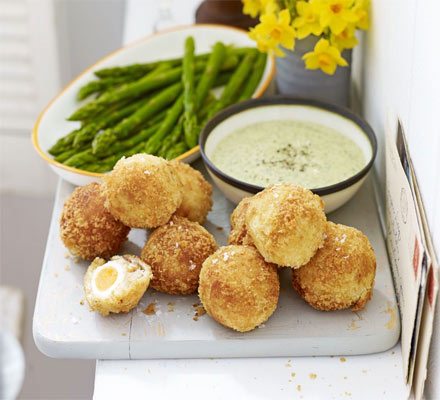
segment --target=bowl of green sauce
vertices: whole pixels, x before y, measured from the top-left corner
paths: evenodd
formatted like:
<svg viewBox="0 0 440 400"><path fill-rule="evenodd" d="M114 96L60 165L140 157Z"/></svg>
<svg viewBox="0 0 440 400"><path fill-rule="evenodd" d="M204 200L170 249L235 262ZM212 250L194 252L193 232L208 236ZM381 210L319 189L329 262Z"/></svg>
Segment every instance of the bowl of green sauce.
<svg viewBox="0 0 440 400"><path fill-rule="evenodd" d="M375 135L368 123L355 113L345 108L313 99L285 96L274 96L269 98L253 99L236 104L218 113L206 124L200 136L200 144L201 154L208 171L215 183L229 200L237 204L242 198L254 195L269 185L277 183L293 183L309 189L323 198L327 213L335 210L347 202L361 186L372 166L377 152L377 143Z"/></svg>

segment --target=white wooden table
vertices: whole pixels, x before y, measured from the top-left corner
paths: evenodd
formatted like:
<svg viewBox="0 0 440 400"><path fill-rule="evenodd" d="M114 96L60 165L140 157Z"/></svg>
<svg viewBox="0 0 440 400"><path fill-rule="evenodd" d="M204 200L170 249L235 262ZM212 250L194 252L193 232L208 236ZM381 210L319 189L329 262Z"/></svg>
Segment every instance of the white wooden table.
<svg viewBox="0 0 440 400"><path fill-rule="evenodd" d="M251 358L140 360L97 360L94 396L95 400L126 397L133 398L143 398L156 395L166 399L176 397L180 399L267 399L302 399L340 398L367 399L403 399L408 397L408 390L405 386L400 344L383 353L356 356L291 357ZM373 182L368 179L363 188L346 208L353 210L361 206L366 197L372 200ZM372 215L372 220L378 218ZM375 234L369 231L370 236Z"/></svg>
<svg viewBox="0 0 440 400"><path fill-rule="evenodd" d="M407 399L408 391L403 383L403 372L401 358L400 343L390 350L382 353L363 356L331 357L263 358L231 359L156 360L106 361L97 361L96 370L94 400L131 398L189 399L193 400L202 399L325 399Z"/></svg>
<svg viewBox="0 0 440 400"><path fill-rule="evenodd" d="M194 399L302 399L342 398L365 399L403 399L410 396L404 382L400 344L390 350L382 353L360 356L332 357L264 358L230 359L156 360L97 361L96 367L94 399L128 398ZM157 20L157 0L130 0L127 4L125 39L127 43L152 32L152 28ZM165 20L158 24L187 24L192 22L194 12L200 0L171 1L173 6L172 20Z"/></svg>

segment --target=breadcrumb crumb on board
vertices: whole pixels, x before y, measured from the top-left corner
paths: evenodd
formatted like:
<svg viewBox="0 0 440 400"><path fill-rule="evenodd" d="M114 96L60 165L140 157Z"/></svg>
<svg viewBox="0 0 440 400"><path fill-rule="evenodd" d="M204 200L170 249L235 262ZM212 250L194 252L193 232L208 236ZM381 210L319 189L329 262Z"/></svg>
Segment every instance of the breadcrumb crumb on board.
<svg viewBox="0 0 440 400"><path fill-rule="evenodd" d="M196 308L194 317L193 318L194 321L198 321L198 318L203 315L206 314L206 310L202 307L204 306L200 306Z"/></svg>
<svg viewBox="0 0 440 400"><path fill-rule="evenodd" d="M155 315L156 313L155 306L156 308L156 303L151 303L142 311L144 314L151 315Z"/></svg>

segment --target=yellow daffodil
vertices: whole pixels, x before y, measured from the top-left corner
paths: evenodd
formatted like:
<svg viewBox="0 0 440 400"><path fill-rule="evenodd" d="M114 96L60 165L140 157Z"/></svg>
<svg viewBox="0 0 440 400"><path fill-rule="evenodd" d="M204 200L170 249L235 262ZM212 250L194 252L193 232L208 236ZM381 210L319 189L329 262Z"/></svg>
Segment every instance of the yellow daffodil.
<svg viewBox="0 0 440 400"><path fill-rule="evenodd" d="M254 19L258 14L262 14L260 15L275 13L278 8L275 0L242 0L243 6L243 13L249 15Z"/></svg>
<svg viewBox="0 0 440 400"><path fill-rule="evenodd" d="M320 39L314 47L314 51L307 53L302 57L305 62L307 70L308 69L314 70L320 68L325 74L333 75L336 69L337 65L344 66L348 65L345 59L342 58L339 50L335 47L330 45L329 41L325 39Z"/></svg>
<svg viewBox="0 0 440 400"><path fill-rule="evenodd" d="M298 39L302 39L312 34L318 36L322 34L323 29L320 23L319 9L316 3L311 3L304 1L297 1L296 8L298 15L293 22L293 26L296 30Z"/></svg>
<svg viewBox="0 0 440 400"><path fill-rule="evenodd" d="M289 11L285 9L278 14L278 17L274 14L261 15L260 19L261 23L251 30L249 36L257 42L258 48L262 51L274 51L276 55L282 57L285 55L279 47L280 45L287 49L292 50L294 47L294 42L295 32L290 23L290 15Z"/></svg>
<svg viewBox="0 0 440 400"><path fill-rule="evenodd" d="M261 13L262 15L267 14L272 14L276 12L277 12L278 8L275 0L260 0L260 5Z"/></svg>
<svg viewBox="0 0 440 400"><path fill-rule="evenodd" d="M346 27L339 35L331 34L330 39L330 43L341 51L345 49L350 49L354 47L358 44L357 38L355 36L355 25L351 24Z"/></svg>
<svg viewBox="0 0 440 400"><path fill-rule="evenodd" d="M339 35L349 24L358 22L359 16L350 8L353 6L354 0L322 0L320 1L316 1L316 5L320 11L320 23L323 28L329 27L333 34Z"/></svg>
<svg viewBox="0 0 440 400"><path fill-rule="evenodd" d="M260 0L242 0L243 6L243 13L249 15L253 18L254 18L258 15L261 10L261 5Z"/></svg>
<svg viewBox="0 0 440 400"><path fill-rule="evenodd" d="M369 19L368 10L370 5L370 1L368 0L356 0L353 9L358 18L358 20L356 23L356 27L364 30L368 30L369 28Z"/></svg>

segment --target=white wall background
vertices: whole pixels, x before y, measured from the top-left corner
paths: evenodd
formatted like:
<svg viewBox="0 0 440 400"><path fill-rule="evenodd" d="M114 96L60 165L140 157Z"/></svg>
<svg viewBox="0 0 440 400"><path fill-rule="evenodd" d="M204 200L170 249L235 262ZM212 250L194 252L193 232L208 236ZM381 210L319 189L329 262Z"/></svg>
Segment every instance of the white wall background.
<svg viewBox="0 0 440 400"><path fill-rule="evenodd" d="M421 190L437 255L440 255L440 127L438 120L440 114L440 48L437 16L440 15L440 0L372 0L371 21L371 29L365 37L363 53L364 71L356 83L360 89L363 113L377 134L379 141L379 150L376 167L382 185L384 181L384 131L388 109L398 115L403 123L416 173ZM429 374L425 394L428 399L440 398L440 369L440 333L436 328L431 348ZM437 307L436 326L440 320L440 307Z"/></svg>
<svg viewBox="0 0 440 400"><path fill-rule="evenodd" d="M57 177L35 152L29 139L36 119L41 111L58 92L63 87L89 65L122 45L126 0L107 0L103 1L83 0L0 0L0 191L27 196L51 197L55 192Z"/></svg>
<svg viewBox="0 0 440 400"><path fill-rule="evenodd" d="M29 139L31 130L36 118L41 110L60 88L57 59L55 50L56 36L53 22L53 5L51 0L2 0L0 7L0 191L11 192L37 196L47 196L54 192L56 181L55 176L35 152Z"/></svg>

